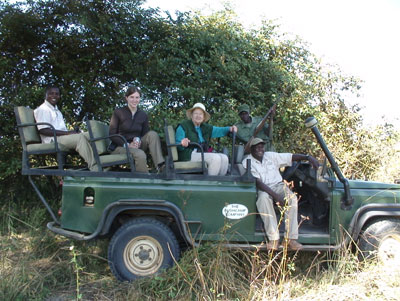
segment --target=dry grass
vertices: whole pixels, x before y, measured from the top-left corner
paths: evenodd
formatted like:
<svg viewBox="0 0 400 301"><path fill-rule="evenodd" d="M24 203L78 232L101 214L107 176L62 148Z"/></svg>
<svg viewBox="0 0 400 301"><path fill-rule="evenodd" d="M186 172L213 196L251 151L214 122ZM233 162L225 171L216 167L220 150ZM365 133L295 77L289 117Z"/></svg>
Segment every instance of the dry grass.
<svg viewBox="0 0 400 301"><path fill-rule="evenodd" d="M400 300L400 264L383 264L371 263L359 271L343 275L336 283L331 283L328 272L316 283L306 291L303 295L291 299L296 300L380 300ZM303 285L302 280L298 285ZM295 286L296 284L291 284Z"/></svg>
<svg viewBox="0 0 400 301"><path fill-rule="evenodd" d="M363 263L359 262L356 255L347 250L331 254L317 252L311 253L258 252L254 251L226 250L220 245L203 245L198 248L186 251L179 262L172 268L152 278L142 279L133 283L120 283L111 275L106 258L107 241L102 241L87 243L71 241L35 227L31 227L20 233L14 231L1 235L0 300L139 300L370 300L400 300L400 263L394 262L383 264L376 262Z"/></svg>

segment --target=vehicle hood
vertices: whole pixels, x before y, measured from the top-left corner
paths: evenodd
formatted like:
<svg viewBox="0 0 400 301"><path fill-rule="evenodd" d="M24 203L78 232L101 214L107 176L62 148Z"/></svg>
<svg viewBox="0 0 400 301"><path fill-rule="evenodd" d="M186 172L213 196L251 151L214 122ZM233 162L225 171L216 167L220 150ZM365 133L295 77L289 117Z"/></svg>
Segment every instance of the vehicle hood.
<svg viewBox="0 0 400 301"><path fill-rule="evenodd" d="M370 189L389 190L400 190L400 186L399 184L389 183L384 183L371 181L353 180L349 180L349 183L350 189ZM342 187L342 183L339 182Z"/></svg>

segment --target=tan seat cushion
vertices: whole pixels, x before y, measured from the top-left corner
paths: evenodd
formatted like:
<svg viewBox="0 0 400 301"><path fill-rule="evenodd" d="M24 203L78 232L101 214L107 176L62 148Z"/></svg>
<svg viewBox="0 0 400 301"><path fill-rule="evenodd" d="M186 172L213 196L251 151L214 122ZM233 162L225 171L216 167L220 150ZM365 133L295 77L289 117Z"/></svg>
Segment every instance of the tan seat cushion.
<svg viewBox="0 0 400 301"><path fill-rule="evenodd" d="M100 156L100 161L102 165L109 164L117 162L123 162L127 163L129 162L127 158L126 154L112 154L108 155L104 155Z"/></svg>
<svg viewBox="0 0 400 301"><path fill-rule="evenodd" d="M202 163L200 162L184 161L180 161L178 162L174 162L174 168L177 169L188 169L186 170L197 168L202 168ZM207 165L205 162L205 166L207 169Z"/></svg>
<svg viewBox="0 0 400 301"><path fill-rule="evenodd" d="M31 144L27 145L27 150L28 152L47 151L55 151L55 143L53 142L51 143L45 143ZM69 152L70 150L66 147L63 145L59 143L58 145L60 151Z"/></svg>

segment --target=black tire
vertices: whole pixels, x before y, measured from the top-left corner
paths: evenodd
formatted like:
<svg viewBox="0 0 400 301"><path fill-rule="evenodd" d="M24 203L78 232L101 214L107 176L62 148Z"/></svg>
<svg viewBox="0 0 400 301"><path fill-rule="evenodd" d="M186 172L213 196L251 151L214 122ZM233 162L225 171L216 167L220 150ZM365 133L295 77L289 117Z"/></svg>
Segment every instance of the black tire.
<svg viewBox="0 0 400 301"><path fill-rule="evenodd" d="M166 225L159 221L151 218L136 218L122 225L113 236L109 244L108 251L108 257L110 268L112 272L119 281L131 281L137 278L151 276L174 265L174 258L177 262L180 256L180 251L179 244L173 232Z"/></svg>
<svg viewBox="0 0 400 301"><path fill-rule="evenodd" d="M366 259L373 258L378 258L384 262L386 262L392 259L400 259L400 219L392 218L382 219L384 218L377 220L367 226L360 236L358 244L362 257Z"/></svg>

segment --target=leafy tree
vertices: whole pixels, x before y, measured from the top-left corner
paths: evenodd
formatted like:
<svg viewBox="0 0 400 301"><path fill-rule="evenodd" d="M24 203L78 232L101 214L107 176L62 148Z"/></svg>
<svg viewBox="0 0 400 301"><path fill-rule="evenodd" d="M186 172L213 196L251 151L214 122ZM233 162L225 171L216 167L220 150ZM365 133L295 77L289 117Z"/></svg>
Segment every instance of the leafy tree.
<svg viewBox="0 0 400 301"><path fill-rule="evenodd" d="M14 121L13 107L18 104L36 108L43 100L44 87L50 84L57 84L62 90L61 108L69 124L80 121L86 113L97 119L108 121L113 110L124 103L123 90L129 84L139 85L144 93L144 106L149 113L152 127L162 135L163 119L175 125L184 117L185 110L197 102L203 102L212 115L211 123L215 125L229 125L238 120L236 109L242 103L250 104L255 115L263 115L275 100L279 100L275 126L275 146L278 151L309 152L320 155L315 140L303 125L305 119L313 114L319 120L321 130L346 175L373 178L378 172L376 168L382 149L372 147L374 139L385 141L388 128L370 131L363 128L358 106L348 106L345 102L346 94L357 94L362 85L358 79L345 75L335 66L326 66L308 50L307 45L299 39L294 39L280 33L278 25L266 20L261 27L254 30L245 30L229 7L205 17L199 13L180 13L175 17L161 17L156 9L142 9L142 0L96 0L84 2L69 0L43 0L12 4L3 0L0 4L0 101L2 108L0 112L1 142L0 165L1 195L17 189L23 179L19 176L20 158L20 145ZM379 143L380 147L390 147L396 140L389 143Z"/></svg>
<svg viewBox="0 0 400 301"><path fill-rule="evenodd" d="M21 148L14 121L13 106L23 105L35 108L43 101L45 85L56 84L61 88L62 94L61 106L66 120L71 124L81 120L86 113L101 119L107 119L117 104L122 102L121 90L129 81L137 81L132 70L137 70L141 63L143 54L140 50L140 42L146 39L148 32L155 32L162 27L162 21L155 17L155 11L140 9L141 1L92 1L85 3L78 1L30 1L13 4L3 1L0 5L0 49L2 60L0 64L0 101L2 106L0 125L2 129L1 140L2 148L0 168L0 176L4 185L1 189L2 194L19 187L19 172Z"/></svg>

